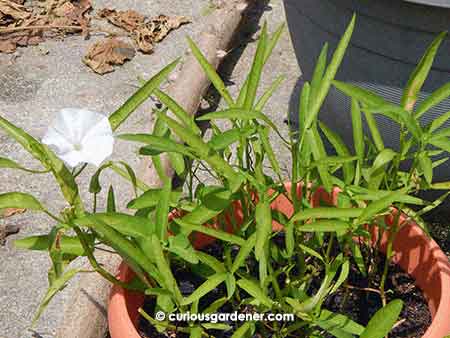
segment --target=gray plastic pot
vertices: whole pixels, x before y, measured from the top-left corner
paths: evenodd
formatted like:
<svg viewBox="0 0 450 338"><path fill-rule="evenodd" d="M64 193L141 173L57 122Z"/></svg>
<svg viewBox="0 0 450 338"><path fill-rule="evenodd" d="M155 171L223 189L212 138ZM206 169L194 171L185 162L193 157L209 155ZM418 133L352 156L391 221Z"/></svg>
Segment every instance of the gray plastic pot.
<svg viewBox="0 0 450 338"><path fill-rule="evenodd" d="M374 91L394 103L399 103L401 96L401 90L406 84L410 74L431 42L437 34L450 28L450 0L413 0L409 1L398 0L284 0L288 24L298 61L303 74L302 80L310 80L316 60L324 43L329 42L330 50L334 50L353 13L357 13L357 24L346 56L336 78L343 81L359 85ZM340 134L348 145L352 146L352 133L349 109L351 100L333 88L330 92L320 114L320 119L326 123ZM450 80L450 39L447 38L441 46L432 69L421 94L421 99ZM398 145L398 127L389 119L377 115L378 125L386 145L395 149ZM450 100L448 99L424 115L421 122L425 125L438 116L450 110ZM438 167L435 172L435 180L450 180L450 163ZM450 127L449 123L443 127Z"/></svg>

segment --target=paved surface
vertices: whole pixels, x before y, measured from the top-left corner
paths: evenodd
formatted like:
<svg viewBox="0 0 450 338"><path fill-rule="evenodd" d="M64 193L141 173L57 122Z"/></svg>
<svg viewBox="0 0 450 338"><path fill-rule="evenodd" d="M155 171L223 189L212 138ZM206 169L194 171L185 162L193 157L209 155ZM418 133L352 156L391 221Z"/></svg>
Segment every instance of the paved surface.
<svg viewBox="0 0 450 338"><path fill-rule="evenodd" d="M195 36L201 28L200 24L208 13L209 1L205 0L188 1L138 0L108 1L95 1L95 7L112 6L121 9L132 8L150 16L162 13L168 15L187 15L193 17L193 23L172 33L156 47L155 53L151 55L138 54L134 59L110 74L99 76L90 71L80 60L92 40L86 41L79 37L68 37L61 41L49 41L37 47L19 49L20 56L14 60L9 55L0 55L0 114L38 138L42 137L54 114L63 107L81 107L109 114L122 104L128 96L136 90L138 76L146 78L157 72L167 63L183 53L186 46L184 36L188 34ZM62 316L64 303L70 296L74 288L70 286L55 298L39 322L34 333L28 329L32 317L47 286L46 274L49 264L46 254L15 250L10 240L28 235L47 233L52 224L48 218L39 214L26 213L13 219L24 226L19 234L8 238L7 244L0 248L0 338L52 338ZM266 113L286 132L284 122L293 90L299 76L299 71L287 31L268 63L263 80L265 89L280 74L285 74L287 78L280 89L269 103ZM262 5L252 14L253 20L249 21L241 38L244 43L233 50L225 68L229 73L229 88L234 95L251 63L255 47L252 41L245 45L245 40L257 37L259 28L253 24L262 15L268 22L271 32L284 20L282 0L273 0L267 5ZM0 192L11 191L22 191L31 192L53 211L59 210L63 205L62 199L57 187L50 176L44 175L37 177L3 169L0 173ZM18 161L27 167L36 167L36 162L0 130L0 156L8 157ZM121 201L126 201L131 195L128 185L113 174L107 174L101 178L105 185L112 183ZM114 158L127 160L130 164L136 165L135 149L132 145L121 142L116 145ZM138 131L150 104L146 104L123 126L121 130ZM90 167L79 180L83 196L89 200L87 189L88 178L94 169ZM288 168L286 151L276 150L284 166Z"/></svg>

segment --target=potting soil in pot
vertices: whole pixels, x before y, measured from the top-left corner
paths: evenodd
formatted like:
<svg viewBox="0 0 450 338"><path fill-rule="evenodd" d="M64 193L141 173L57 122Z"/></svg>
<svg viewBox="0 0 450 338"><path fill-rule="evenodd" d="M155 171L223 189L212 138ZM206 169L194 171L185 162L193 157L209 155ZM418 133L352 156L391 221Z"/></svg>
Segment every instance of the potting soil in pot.
<svg viewBox="0 0 450 338"><path fill-rule="evenodd" d="M420 338L431 323L431 315L426 301L421 291L414 283L414 279L404 272L397 265L391 264L386 283L386 293L387 301L400 298L404 303L403 310L396 325L389 335L390 338ZM380 281L380 273L375 274L374 280L370 281L360 273L356 264L352 262L348 282L337 290L333 295L328 297L322 306L331 311L344 314L360 324L365 325L377 310L382 307L380 295L376 291ZM189 270L181 261L172 271L184 296L188 296L200 285L204 282L204 278L200 276L203 272L195 269ZM161 334L145 319L141 317L139 322L138 331L142 338L190 337L189 335L175 329ZM212 292L200 299L199 309L205 308L214 301L227 295L225 287L223 283ZM227 331L211 330L207 331L212 337L227 338L232 336L234 329L241 323L233 322L226 322L232 329ZM218 244L212 244L202 250L222 261L223 258L223 246ZM152 316L155 308L154 298L147 297L143 309ZM256 279L258 275L258 263L252 259L247 260L249 271ZM319 275L312 281L309 294L315 294L323 277ZM378 271L383 271L384 256L371 257L376 263ZM265 326L261 325L261 332L257 333L254 337L269 336L273 335ZM217 311L227 313L235 311L228 302ZM236 309L243 313L257 310L248 305L242 305ZM274 237L274 242L280 246L284 245L283 233ZM186 326L186 322L170 322L176 327ZM231 247L232 256L238 253L239 247ZM304 336L305 332L292 332L292 336ZM284 286L283 276L279 276L280 287ZM330 334L324 333L322 337L333 338ZM198 264L198 269L203 269L202 265Z"/></svg>

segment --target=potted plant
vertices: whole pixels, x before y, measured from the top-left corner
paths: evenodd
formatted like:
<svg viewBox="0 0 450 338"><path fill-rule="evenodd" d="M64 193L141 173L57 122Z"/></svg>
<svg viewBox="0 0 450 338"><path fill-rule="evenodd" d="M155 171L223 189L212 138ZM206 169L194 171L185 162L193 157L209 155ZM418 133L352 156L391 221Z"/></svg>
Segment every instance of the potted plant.
<svg viewBox="0 0 450 338"><path fill-rule="evenodd" d="M281 28L269 37L266 26L262 30L252 67L237 99L232 98L223 82L193 42L189 40L192 51L228 107L197 118L209 122L213 134L207 137L177 103L157 87L174 67L172 63L151 79L118 110L107 119L93 112L63 111L59 120L63 122L71 118L84 123L71 124L57 123L40 142L2 118L0 126L44 165L55 177L69 205L56 216L31 195L16 192L0 194L0 208L26 208L47 213L57 223L49 234L15 241L19 247L48 251L52 264L49 274L50 286L36 315L37 319L53 296L77 273L88 272L67 267L77 256L87 256L94 270L115 284L108 311L110 331L113 338L138 338L138 321L148 320L146 335L232 336L237 338L258 335L318 337L385 337L393 329L396 335L408 319L411 309L399 298L405 287L414 291L426 309L419 316L433 316L433 321L419 328L427 338L441 337L450 333L448 318L450 267L447 259L435 242L422 231L420 215L438 205L444 197L430 205L414 195L422 187L434 186L428 149L416 146L433 138L421 130L413 116L407 117L402 107L390 104L363 90L344 83L334 82L335 86L353 97L352 121L355 138L354 154L332 130L318 120L318 114L347 48L355 23L353 18L329 63L324 51L318 61L312 82L303 87L299 113L300 129L285 137L262 111L279 83L279 79L261 95L257 96L262 70L281 33ZM164 184L162 188L150 189L140 182L127 164L110 162L101 165L91 179L90 190L94 195L92 209L86 207L79 194L76 179L87 163L99 164L111 153L113 131L152 93L162 102L152 134L120 134L117 139L141 143L139 154L151 157ZM361 128L361 109L365 112L380 111L403 125L402 142L407 145L400 154L383 148L374 123L365 141ZM98 210L97 195L101 189L99 177L105 169L112 169L129 179L138 195L126 205L134 214L117 212L113 188L109 189L105 210ZM95 250L111 250L124 258L118 276L104 270L95 257ZM175 189L161 167L161 155L167 153L179 175L185 178L184 190ZM279 135L282 150L292 154L290 175L284 175L270 139L269 134ZM319 128L337 151L334 155L327 155ZM389 291L386 284L397 275L406 272L406 283L396 279ZM413 158L409 171L402 168L402 161ZM17 163L4 159L5 166L21 168ZM424 65L419 65L415 74L424 75ZM357 314L347 311L348 306L358 308ZM98 144L101 151L92 151L91 144ZM425 207L412 210L409 205ZM355 275L361 283L355 286ZM219 122L227 121L228 128Z"/></svg>
<svg viewBox="0 0 450 338"><path fill-rule="evenodd" d="M382 0L372 1L346 0L340 1L316 0L285 0L284 5L289 29L302 74L302 81L310 81L313 74L315 60L318 56L324 43L329 42L331 48L335 48L338 42L340 32L344 31L347 22L354 12L359 15L359 23L355 30L346 58L342 64L337 78L375 92L386 100L398 104L402 103L403 89L408 81L410 75L426 47L438 33L448 30L449 22L450 2L446 0L402 0L396 1ZM321 113L321 118L335 130L339 130L346 144L352 146L352 131L345 118L351 106L350 99L332 87ZM433 44L433 48L441 47L427 79L418 95L419 103L448 81L450 58L447 52L450 41L447 37L442 36ZM389 147L398 150L398 125L388 119L377 116L381 134ZM423 126L450 110L450 100L446 97L429 109L419 120ZM436 178L440 180L449 180L449 163L435 169ZM367 124L363 118L363 124L367 132ZM450 123L446 122L443 127L449 127ZM448 90L448 86L444 86L441 90Z"/></svg>

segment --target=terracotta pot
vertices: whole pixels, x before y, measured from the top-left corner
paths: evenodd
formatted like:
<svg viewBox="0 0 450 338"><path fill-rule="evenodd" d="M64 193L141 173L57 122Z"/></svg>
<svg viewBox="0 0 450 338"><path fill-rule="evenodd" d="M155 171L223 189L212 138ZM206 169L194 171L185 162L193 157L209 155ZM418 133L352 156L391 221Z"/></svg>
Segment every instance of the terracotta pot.
<svg viewBox="0 0 450 338"><path fill-rule="evenodd" d="M430 239L414 221L408 221L402 216L400 220L402 225L393 244L395 254L392 260L406 272L415 278L417 284L424 293L433 319L432 323L422 338L442 338L450 333L450 262L434 240ZM140 338L136 328L139 316L138 309L143 305L144 295L126 290L117 286L113 286L108 307L108 320L110 333L112 338ZM312 198L312 205L317 206L324 203L329 204L335 204L339 192L337 188L330 196L325 190L319 189ZM293 206L284 195L280 195L272 204L272 208L281 211L289 217L293 212ZM118 278L126 283L133 278L134 272L123 262L119 267ZM386 249L387 235L385 234L381 240L381 247L383 251ZM279 230L281 225L275 222L273 224L274 230ZM202 244L197 237L196 246L201 248ZM236 219L242 219L238 209ZM206 239L203 245L209 244L210 240ZM290 184L286 184L287 191L290 191ZM391 221L388 216L387 222ZM299 187L298 192L302 191Z"/></svg>

